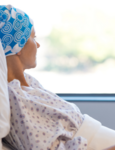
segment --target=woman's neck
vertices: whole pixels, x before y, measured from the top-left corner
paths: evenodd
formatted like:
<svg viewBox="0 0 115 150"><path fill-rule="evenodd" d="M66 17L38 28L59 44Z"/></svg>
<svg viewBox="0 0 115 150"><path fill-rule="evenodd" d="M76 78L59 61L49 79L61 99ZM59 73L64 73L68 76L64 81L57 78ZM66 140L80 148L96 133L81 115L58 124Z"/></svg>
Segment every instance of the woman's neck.
<svg viewBox="0 0 115 150"><path fill-rule="evenodd" d="M25 77L24 76L24 70L19 58L18 57L17 55L11 55L13 56L8 56L6 57L7 61L8 76L8 82L10 82L15 79L19 80L21 84L21 86L29 86L27 82L26 81Z"/></svg>

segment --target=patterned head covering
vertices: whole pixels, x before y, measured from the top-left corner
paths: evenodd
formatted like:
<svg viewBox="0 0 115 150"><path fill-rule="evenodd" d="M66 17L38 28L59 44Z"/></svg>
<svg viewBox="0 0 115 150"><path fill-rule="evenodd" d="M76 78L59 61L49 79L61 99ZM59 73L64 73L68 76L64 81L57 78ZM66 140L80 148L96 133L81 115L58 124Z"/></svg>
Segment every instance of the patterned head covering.
<svg viewBox="0 0 115 150"><path fill-rule="evenodd" d="M19 52L24 46L31 34L33 23L33 22L29 17L27 14L20 10L13 7L14 6L8 5L0 5L0 38L3 48L4 52L6 56L13 55Z"/></svg>

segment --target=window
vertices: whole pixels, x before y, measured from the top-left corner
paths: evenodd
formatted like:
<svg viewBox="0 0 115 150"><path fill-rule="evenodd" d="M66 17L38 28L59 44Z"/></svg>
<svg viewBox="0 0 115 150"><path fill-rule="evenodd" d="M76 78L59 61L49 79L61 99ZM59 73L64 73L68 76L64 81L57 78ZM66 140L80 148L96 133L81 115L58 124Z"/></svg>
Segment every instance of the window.
<svg viewBox="0 0 115 150"><path fill-rule="evenodd" d="M31 1L23 0L18 1L10 0L10 3L14 6L23 10L34 20L35 30L36 30L37 40L41 46L38 50L37 59L37 66L35 69L27 70L26 72L37 78L42 85L47 89L53 92L60 93L114 93L114 89L115 81L114 79L115 75L115 17L114 0L98 0L94 1L90 0L55 0L35 0ZM0 4L9 4L9 0L5 0Z"/></svg>

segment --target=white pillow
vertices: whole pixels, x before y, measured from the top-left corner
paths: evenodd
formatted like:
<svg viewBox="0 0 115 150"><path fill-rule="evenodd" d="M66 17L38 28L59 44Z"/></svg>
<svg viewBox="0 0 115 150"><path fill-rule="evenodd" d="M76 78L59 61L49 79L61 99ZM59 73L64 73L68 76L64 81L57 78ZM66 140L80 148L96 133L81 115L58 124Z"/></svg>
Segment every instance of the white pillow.
<svg viewBox="0 0 115 150"><path fill-rule="evenodd" d="M0 150L2 149L2 146L1 139L7 135L9 131L10 127L10 108L8 95L7 78L7 69L5 56L3 50L1 43L0 41Z"/></svg>

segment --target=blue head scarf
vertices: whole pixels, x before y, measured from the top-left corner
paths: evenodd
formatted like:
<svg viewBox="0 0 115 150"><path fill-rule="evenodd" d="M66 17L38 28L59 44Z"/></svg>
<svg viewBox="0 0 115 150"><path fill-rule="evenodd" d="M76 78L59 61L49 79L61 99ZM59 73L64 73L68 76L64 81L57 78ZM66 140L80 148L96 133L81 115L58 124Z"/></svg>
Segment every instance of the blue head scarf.
<svg viewBox="0 0 115 150"><path fill-rule="evenodd" d="M17 53L23 48L31 34L33 23L33 22L29 17L27 14L20 10L13 7L14 6L8 5L0 5L0 38L3 48L4 52L6 56L13 55Z"/></svg>

